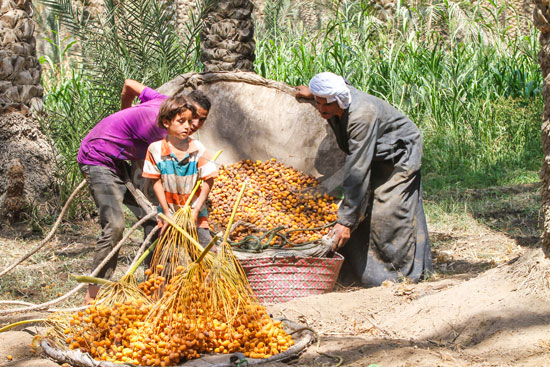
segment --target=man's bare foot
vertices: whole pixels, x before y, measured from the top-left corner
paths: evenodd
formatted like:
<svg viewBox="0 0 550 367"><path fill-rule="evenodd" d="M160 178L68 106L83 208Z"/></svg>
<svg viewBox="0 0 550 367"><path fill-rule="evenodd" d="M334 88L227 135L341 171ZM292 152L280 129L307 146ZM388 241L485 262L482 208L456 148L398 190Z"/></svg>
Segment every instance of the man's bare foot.
<svg viewBox="0 0 550 367"><path fill-rule="evenodd" d="M99 286L90 284L88 287L88 288L87 292L85 296L84 305L89 305L96 297L99 290Z"/></svg>

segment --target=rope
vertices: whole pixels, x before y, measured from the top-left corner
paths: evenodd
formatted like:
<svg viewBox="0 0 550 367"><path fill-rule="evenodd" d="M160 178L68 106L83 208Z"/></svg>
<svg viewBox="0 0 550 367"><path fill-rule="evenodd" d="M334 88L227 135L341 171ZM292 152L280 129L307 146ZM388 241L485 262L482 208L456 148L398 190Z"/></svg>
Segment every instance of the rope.
<svg viewBox="0 0 550 367"><path fill-rule="evenodd" d="M318 333L313 329L310 327L303 327L298 329L297 329L289 333L289 335L292 335L302 331L307 330L313 332L314 335L317 341L317 348L321 347L320 346L320 337ZM338 355L334 355L322 352L317 352L321 355L323 355L332 359L335 359L339 361L334 365L331 367L338 367L342 365L343 363L343 357L342 357Z"/></svg>
<svg viewBox="0 0 550 367"><path fill-rule="evenodd" d="M319 227L299 229L294 229L282 232L285 228L283 225L272 229L259 236L253 235L249 235L238 241L232 241L228 240L228 242L232 247L236 248L240 251L251 252L261 252L267 248L271 248L275 249L280 248L290 248L298 250L305 249L307 245L318 244L321 240L314 240L301 243L294 243L289 240L289 233L307 231L318 231L336 224L336 221L335 221ZM275 237L278 237L278 242L274 244L270 244Z"/></svg>
<svg viewBox="0 0 550 367"><path fill-rule="evenodd" d="M330 367L340 367L343 363L343 357L342 357L338 355L334 355L322 352L317 352L321 355L325 356L329 358L338 360L338 362L332 366ZM328 365L322 365L325 367Z"/></svg>
<svg viewBox="0 0 550 367"><path fill-rule="evenodd" d="M213 72L197 73L193 72L180 75L168 83L159 88L159 92L164 93L166 88L174 86L179 86L190 87L194 89L201 85L214 83L222 81L225 82L240 82L272 88L291 95L295 97L296 93L295 88L285 83L269 80L264 78L253 72L232 72L220 71L218 72Z"/></svg>

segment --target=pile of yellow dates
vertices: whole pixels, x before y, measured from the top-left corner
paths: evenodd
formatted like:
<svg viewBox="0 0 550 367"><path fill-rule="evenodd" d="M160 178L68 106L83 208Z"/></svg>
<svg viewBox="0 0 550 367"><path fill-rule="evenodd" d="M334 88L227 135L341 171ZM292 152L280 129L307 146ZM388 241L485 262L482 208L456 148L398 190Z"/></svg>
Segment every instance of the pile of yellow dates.
<svg viewBox="0 0 550 367"><path fill-rule="evenodd" d="M261 235L274 228L282 226L287 230L291 230L322 227L336 220L337 216L337 205L334 198L319 190L319 182L313 177L278 162L274 158L266 161L258 161L244 160L221 168L209 196L209 220L214 231L218 231L226 227L235 201L245 179L249 180L236 217L240 220L253 226L245 225L237 226L231 234L231 240L238 241L248 235ZM317 231L297 231L289 233L289 239L294 245L318 239L329 232L330 228L325 228Z"/></svg>
<svg viewBox="0 0 550 367"><path fill-rule="evenodd" d="M286 350L294 344L293 338L283 330L281 322L272 320L263 306L255 303L244 304L229 320L223 310L224 304L212 305L204 295L209 293L204 283L195 282L192 287L193 291L189 298L191 302L185 306L185 310L176 308L165 313L161 320L151 318L152 303L137 299L102 307L101 302L93 304L85 310L74 314L64 332L66 344L72 349L79 349L97 359L118 363L129 363L146 366L170 366L189 359L199 358L202 353L220 353L225 354L239 352L250 358L267 358ZM138 285L143 292L150 294L162 279L148 271L149 280ZM164 288L164 297L168 297L178 286L169 282Z"/></svg>

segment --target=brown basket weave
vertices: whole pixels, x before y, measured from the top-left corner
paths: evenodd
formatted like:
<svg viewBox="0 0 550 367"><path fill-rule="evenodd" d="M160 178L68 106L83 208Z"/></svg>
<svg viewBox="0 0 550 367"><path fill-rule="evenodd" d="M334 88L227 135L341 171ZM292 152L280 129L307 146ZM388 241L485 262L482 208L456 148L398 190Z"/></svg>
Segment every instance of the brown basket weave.
<svg viewBox="0 0 550 367"><path fill-rule="evenodd" d="M344 259L339 253L330 258L291 256L277 255L270 257L264 257L245 259L239 259L254 292L260 302L265 303L279 303L288 301L294 298L325 293L331 291L334 287Z"/></svg>

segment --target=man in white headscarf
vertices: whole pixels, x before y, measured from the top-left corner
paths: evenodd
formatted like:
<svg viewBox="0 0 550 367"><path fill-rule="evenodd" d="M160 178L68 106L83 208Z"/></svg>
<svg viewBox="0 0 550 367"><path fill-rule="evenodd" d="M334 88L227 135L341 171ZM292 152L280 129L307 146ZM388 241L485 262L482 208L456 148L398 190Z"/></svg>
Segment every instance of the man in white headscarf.
<svg viewBox="0 0 550 367"><path fill-rule="evenodd" d="M425 278L432 268L427 227L422 202L421 176L422 136L416 125L402 113L383 100L357 90L336 74L326 72L315 75L307 86L298 86L295 93L298 98L315 99L317 109L334 131L339 146L345 153L344 199L339 209L337 223L332 231L333 241L333 250L342 252L346 259L345 267L366 286L377 286L386 280L395 280L405 277L415 281Z"/></svg>

